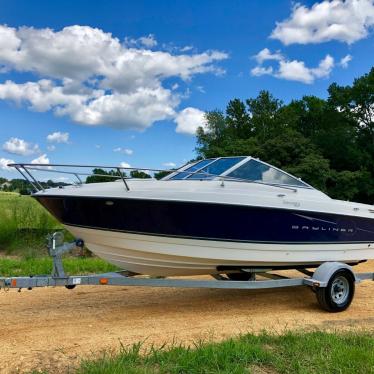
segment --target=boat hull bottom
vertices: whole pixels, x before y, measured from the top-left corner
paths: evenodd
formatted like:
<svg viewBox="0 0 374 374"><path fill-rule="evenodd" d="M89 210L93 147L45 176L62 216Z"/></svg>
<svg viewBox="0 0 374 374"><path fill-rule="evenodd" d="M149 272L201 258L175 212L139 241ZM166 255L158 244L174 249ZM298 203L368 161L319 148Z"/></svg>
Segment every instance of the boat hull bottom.
<svg viewBox="0 0 374 374"><path fill-rule="evenodd" d="M300 244L266 243L256 243L189 239L149 235L143 235L95 229L66 225L66 229L70 231L75 237L83 239L87 247L97 256L122 269L141 274L156 276L190 275L216 274L224 271L218 269L225 269L265 267L271 268L282 267L296 268L301 266L312 267L328 261L335 261L349 263L355 263L374 258L374 243L314 243Z"/></svg>

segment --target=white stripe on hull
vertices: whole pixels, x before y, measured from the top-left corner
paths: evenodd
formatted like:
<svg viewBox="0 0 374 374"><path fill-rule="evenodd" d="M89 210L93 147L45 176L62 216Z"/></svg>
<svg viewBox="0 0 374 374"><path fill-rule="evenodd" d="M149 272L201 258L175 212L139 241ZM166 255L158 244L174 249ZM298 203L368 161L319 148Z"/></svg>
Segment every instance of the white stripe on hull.
<svg viewBox="0 0 374 374"><path fill-rule="evenodd" d="M216 274L216 266L243 266L243 267L296 265L301 264L317 264L328 261L351 262L370 259L374 259L374 243L332 244L271 244L231 242L205 240L187 239L134 234L116 232L70 226L65 226L75 237L83 239L88 248L98 256L123 269L143 274L167 276L174 275L187 275Z"/></svg>

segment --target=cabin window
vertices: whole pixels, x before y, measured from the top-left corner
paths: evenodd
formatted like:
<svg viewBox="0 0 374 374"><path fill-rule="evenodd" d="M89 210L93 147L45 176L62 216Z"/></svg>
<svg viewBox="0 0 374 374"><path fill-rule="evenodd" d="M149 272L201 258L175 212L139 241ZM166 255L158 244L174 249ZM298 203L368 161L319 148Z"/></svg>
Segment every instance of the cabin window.
<svg viewBox="0 0 374 374"><path fill-rule="evenodd" d="M228 176L235 178L248 180L256 182L260 182L269 184L286 185L307 187L309 186L298 179L283 172L275 168L263 163L253 159L251 159L231 172Z"/></svg>
<svg viewBox="0 0 374 374"><path fill-rule="evenodd" d="M175 175L171 178L169 179L174 180L180 180L185 178L190 175L192 175L190 173L198 170L202 168L215 160L213 159L204 159L194 164L183 171Z"/></svg>
<svg viewBox="0 0 374 374"><path fill-rule="evenodd" d="M204 167L201 171L213 175L209 175L202 173L197 173L189 176L187 179L212 179L220 175L232 167L236 164L246 158L244 157L230 157L228 158L221 158L216 160L210 164Z"/></svg>

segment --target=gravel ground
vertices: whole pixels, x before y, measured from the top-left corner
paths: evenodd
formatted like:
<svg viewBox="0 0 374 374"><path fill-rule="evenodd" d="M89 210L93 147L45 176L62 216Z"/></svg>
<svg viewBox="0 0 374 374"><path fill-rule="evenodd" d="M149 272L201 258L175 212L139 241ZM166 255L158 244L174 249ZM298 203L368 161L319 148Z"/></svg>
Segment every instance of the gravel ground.
<svg viewBox="0 0 374 374"><path fill-rule="evenodd" d="M104 349L118 349L120 344L129 345L142 340L145 344L182 343L188 344L199 339L219 340L242 333L266 330L273 332L281 332L288 329L311 328L319 328L340 330L349 328L374 330L374 282L364 282L357 287L354 302L345 313L331 314L320 310L314 294L307 288L295 288L268 290L225 290L158 288L83 286L71 291L61 288L36 289L19 293L15 290L0 293L0 373L24 372L33 369L47 369L54 373L63 372L77 365L82 357L88 357ZM374 260L356 267L356 271L374 271Z"/></svg>

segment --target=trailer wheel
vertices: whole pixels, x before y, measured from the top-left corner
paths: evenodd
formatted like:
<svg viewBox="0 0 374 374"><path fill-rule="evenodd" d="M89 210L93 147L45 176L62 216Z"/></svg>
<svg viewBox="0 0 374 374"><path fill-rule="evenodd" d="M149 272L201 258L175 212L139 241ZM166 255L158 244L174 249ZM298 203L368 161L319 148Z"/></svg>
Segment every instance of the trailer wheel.
<svg viewBox="0 0 374 374"><path fill-rule="evenodd" d="M351 303L353 299L355 290L355 280L353 274L349 270L345 269L339 269L331 276L329 281L326 287L316 289L316 293L317 299L321 307L327 311L332 312L339 312L343 311L347 309Z"/></svg>
<svg viewBox="0 0 374 374"><path fill-rule="evenodd" d="M69 290L71 290L75 288L77 286L75 285L65 285L65 288Z"/></svg>
<svg viewBox="0 0 374 374"><path fill-rule="evenodd" d="M249 272L240 272L236 273L228 273L226 274L229 279L233 281L246 281L253 280L253 278L254 274Z"/></svg>

